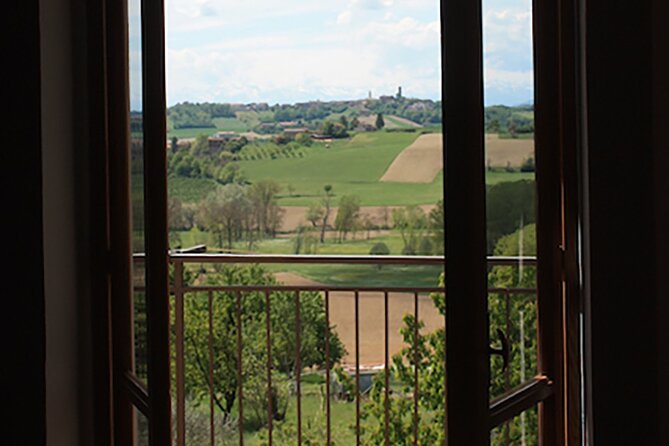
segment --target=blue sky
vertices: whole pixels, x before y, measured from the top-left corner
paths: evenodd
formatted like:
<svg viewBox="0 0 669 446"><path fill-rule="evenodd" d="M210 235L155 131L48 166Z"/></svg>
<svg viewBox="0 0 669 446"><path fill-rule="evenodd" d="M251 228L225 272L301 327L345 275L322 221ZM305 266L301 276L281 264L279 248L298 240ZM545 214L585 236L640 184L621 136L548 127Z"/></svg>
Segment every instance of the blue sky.
<svg viewBox="0 0 669 446"><path fill-rule="evenodd" d="M375 98L383 94L394 94L400 84L406 96L440 99L439 1L435 0L232 0L167 0L167 65L168 105L183 101L292 103L300 101L365 98L370 90ZM532 100L531 0L484 0L485 104L518 104Z"/></svg>

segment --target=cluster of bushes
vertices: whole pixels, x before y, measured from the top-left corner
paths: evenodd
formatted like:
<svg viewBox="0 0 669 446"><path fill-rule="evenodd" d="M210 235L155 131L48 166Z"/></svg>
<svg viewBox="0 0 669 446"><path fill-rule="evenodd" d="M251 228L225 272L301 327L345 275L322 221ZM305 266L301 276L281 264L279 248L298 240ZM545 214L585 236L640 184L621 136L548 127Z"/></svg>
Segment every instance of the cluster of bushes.
<svg viewBox="0 0 669 446"><path fill-rule="evenodd" d="M433 208L428 215L420 207L413 205L400 208L394 209L392 213L392 221L394 229L399 232L403 243L402 255L442 255L444 252L444 211L443 200L440 200L435 208Z"/></svg>
<svg viewBox="0 0 669 446"><path fill-rule="evenodd" d="M171 142L171 150L167 152L168 170L169 175L188 178L202 178L215 180L221 184L242 183L246 180L238 166L232 162L238 158L237 153L248 144L248 140L243 137L239 139L221 142L216 146L210 146L207 135L201 135L189 146L183 148L178 146L177 138L173 138Z"/></svg>
<svg viewBox="0 0 669 446"><path fill-rule="evenodd" d="M484 112L486 132L508 135L512 137L516 137L520 134L529 134L534 133L534 117L533 119L534 107L531 105L513 107L498 105L486 107Z"/></svg>
<svg viewBox="0 0 669 446"><path fill-rule="evenodd" d="M347 138L349 135L348 130L349 124L345 116L341 115L343 119L340 119L340 122L334 122L329 120L325 121L321 124L320 131L321 134L335 139L342 138Z"/></svg>
<svg viewBox="0 0 669 446"><path fill-rule="evenodd" d="M235 113L232 110L230 104L214 103L195 103L185 102L174 105L168 108L167 113L168 118L173 128L177 129L182 128L214 127L213 118L224 117L235 117Z"/></svg>
<svg viewBox="0 0 669 446"><path fill-rule="evenodd" d="M269 108L274 112L274 121L299 121L297 120L307 121L322 120L333 114L342 113L346 111L350 106L344 102L310 102L304 103L275 105Z"/></svg>

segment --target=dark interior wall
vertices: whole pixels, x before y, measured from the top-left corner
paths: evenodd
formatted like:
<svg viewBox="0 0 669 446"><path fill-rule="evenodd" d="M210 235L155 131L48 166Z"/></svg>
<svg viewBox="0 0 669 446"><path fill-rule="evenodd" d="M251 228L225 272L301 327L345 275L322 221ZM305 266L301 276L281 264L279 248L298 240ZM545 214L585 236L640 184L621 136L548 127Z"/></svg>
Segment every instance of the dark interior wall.
<svg viewBox="0 0 669 446"><path fill-rule="evenodd" d="M41 85L43 188L45 310L46 326L46 406L47 446L91 444L92 404L90 326L90 294L87 290L87 266L83 264L88 228L85 220L86 197L86 120L83 114L84 106L85 81L82 57L86 40L82 38L85 15L79 2L71 0L40 0L41 63L42 72Z"/></svg>
<svg viewBox="0 0 669 446"><path fill-rule="evenodd" d="M589 282L590 286L591 374L592 434L596 445L630 444L641 445L660 445L659 430L658 391L660 375L658 369L658 290L656 281L657 251L656 215L653 172L656 150L653 139L652 9L650 1L630 2L618 0L587 0L587 36L588 142L589 232L587 241L590 249Z"/></svg>
<svg viewBox="0 0 669 446"><path fill-rule="evenodd" d="M1 47L3 60L2 79L2 102L3 148L0 152L0 163L3 167L0 183L2 195L4 236L2 241L3 269L0 292L2 301L0 331L2 346L0 364L0 399L4 413L0 424L0 443L10 445L42 445L45 441L45 321L43 267L40 96L40 56L38 0L11 0L3 2Z"/></svg>
<svg viewBox="0 0 669 446"><path fill-rule="evenodd" d="M656 282L658 297L657 323L659 328L659 342L658 346L660 389L660 430L661 440L659 444L665 445L669 444L669 378L669 318L669 161L669 138L667 138L667 123L669 123L669 28L666 23L669 18L669 2L665 0L655 0L653 6L653 135L655 176L656 244L658 254L656 269Z"/></svg>

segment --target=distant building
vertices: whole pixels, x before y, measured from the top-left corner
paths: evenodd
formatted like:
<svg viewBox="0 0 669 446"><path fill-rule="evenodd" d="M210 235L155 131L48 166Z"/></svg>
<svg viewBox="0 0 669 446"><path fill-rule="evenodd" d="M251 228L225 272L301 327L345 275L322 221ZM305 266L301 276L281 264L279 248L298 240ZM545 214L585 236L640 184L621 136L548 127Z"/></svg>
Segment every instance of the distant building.
<svg viewBox="0 0 669 446"><path fill-rule="evenodd" d="M298 126L298 122L294 121L280 121L278 124L282 127L286 128Z"/></svg>
<svg viewBox="0 0 669 446"><path fill-rule="evenodd" d="M310 133L310 129L303 127L299 127L301 128L288 128L284 130L284 134L291 136L296 136L299 134L306 134Z"/></svg>

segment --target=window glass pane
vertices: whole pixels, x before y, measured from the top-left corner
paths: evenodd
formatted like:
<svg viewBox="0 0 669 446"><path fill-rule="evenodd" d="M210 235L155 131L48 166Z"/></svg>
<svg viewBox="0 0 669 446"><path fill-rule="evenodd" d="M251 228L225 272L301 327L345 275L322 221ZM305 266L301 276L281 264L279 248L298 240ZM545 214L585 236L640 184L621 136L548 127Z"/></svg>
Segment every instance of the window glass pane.
<svg viewBox="0 0 669 446"><path fill-rule="evenodd" d="M183 315L175 295L174 356L182 343L184 351L183 373L184 398L173 406L183 405L185 438L192 443L208 440L212 394L216 438L236 441L242 400L244 437L250 444L268 442L271 406L274 444L295 444L301 415L303 442L323 441L327 434L327 408L330 404L332 440L338 444L355 444L358 420L362 444L382 444L385 434L385 404L387 395L391 444L409 442L417 425L421 444L431 444L443 437L445 371L444 298L433 290L443 284L443 260L427 261L422 257L444 255L443 160L439 2L391 1L340 2L269 1L244 3L215 0L204 3L170 0L166 1L170 241L171 249L198 249L209 253L355 256L406 256L403 262L381 264L292 262L247 264L183 263L183 283L215 287L210 311L207 293L183 293ZM239 310L231 285L262 287L244 294ZM271 362L268 358L266 312L270 312ZM209 361L210 314L214 349ZM242 338L242 353L237 357L238 335ZM240 358L243 387L237 381ZM182 335L176 328L181 317L184 322Z"/></svg>
<svg viewBox="0 0 669 446"><path fill-rule="evenodd" d="M135 446L149 446L149 425L148 420L145 415L135 408L133 408L135 419L135 428L136 432L135 437Z"/></svg>
<svg viewBox="0 0 669 446"><path fill-rule="evenodd" d="M142 70L141 13L141 0L129 0L128 4L129 24L129 84L130 104L131 206L132 253L137 254L145 252L144 206L144 166L143 162L144 152L142 88ZM135 288L133 295L133 301L135 369L136 375L143 380L147 379L146 363L147 359L146 303L143 288L145 284L145 270L143 262L135 260L133 264L133 284Z"/></svg>
<svg viewBox="0 0 669 446"><path fill-rule="evenodd" d="M535 407L524 412L499 426L491 431L491 446L537 446L539 443L538 438L538 409Z"/></svg>
<svg viewBox="0 0 669 446"><path fill-rule="evenodd" d="M509 366L504 370L502 356L493 356L491 360L491 382L490 397L494 398L535 375L537 362L536 253L536 189L534 169L534 129L532 19L532 3L527 0L483 0L485 136L487 199L487 244L489 257L513 257L512 265L503 266L493 259L489 264L489 311L491 344L501 348L500 333L509 341Z"/></svg>

